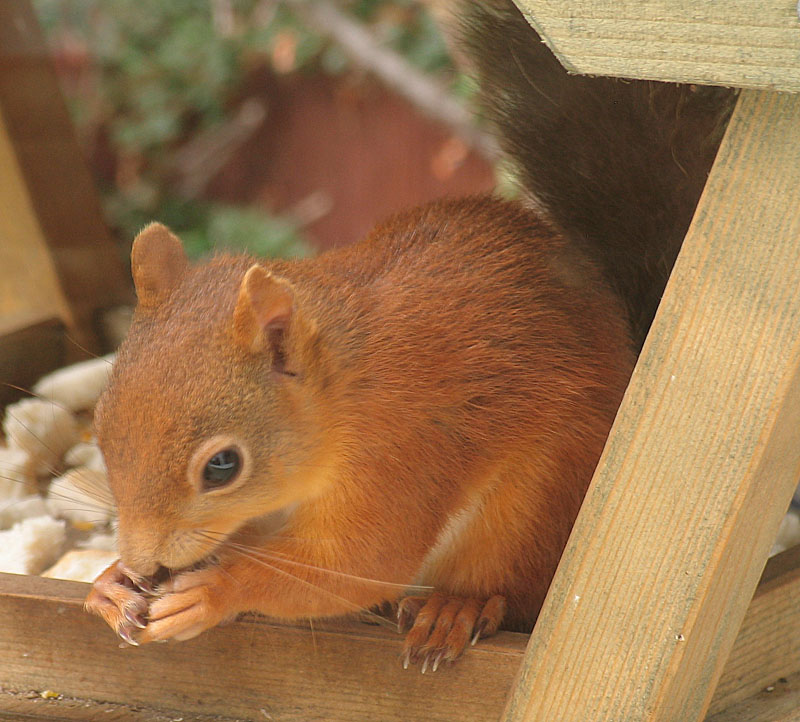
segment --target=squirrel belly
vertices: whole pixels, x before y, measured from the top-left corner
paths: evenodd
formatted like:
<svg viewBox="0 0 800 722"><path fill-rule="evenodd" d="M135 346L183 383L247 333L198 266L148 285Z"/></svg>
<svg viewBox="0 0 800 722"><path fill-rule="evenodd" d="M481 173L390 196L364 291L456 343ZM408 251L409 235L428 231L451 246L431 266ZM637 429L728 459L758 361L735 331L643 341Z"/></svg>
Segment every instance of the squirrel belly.
<svg viewBox="0 0 800 722"><path fill-rule="evenodd" d="M464 599L475 608L472 621L487 631L479 615L483 603L502 596L507 626L529 630L540 607L625 388L635 358L625 312L597 268L536 215L520 205L488 197L434 203L389 219L360 244L301 261L265 263L247 257L223 256L190 268L177 238L156 223L143 231L134 244L132 267L140 303L95 418L118 510L121 561L98 579L86 607L104 617L124 639L187 638L244 610L285 618L337 615L397 599L410 584L431 585L437 599ZM141 591L160 566L174 571L153 602Z"/></svg>

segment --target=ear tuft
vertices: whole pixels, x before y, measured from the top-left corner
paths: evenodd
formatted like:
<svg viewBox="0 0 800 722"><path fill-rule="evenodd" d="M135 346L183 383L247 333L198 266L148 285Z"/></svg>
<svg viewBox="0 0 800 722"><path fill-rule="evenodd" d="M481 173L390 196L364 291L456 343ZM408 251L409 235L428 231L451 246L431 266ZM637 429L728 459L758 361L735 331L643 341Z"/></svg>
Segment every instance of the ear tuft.
<svg viewBox="0 0 800 722"><path fill-rule="evenodd" d="M131 255L131 266L135 288L140 306L151 308L158 306L165 300L179 283L189 264L181 242L165 225L154 222L145 227L136 237L133 243Z"/></svg>
<svg viewBox="0 0 800 722"><path fill-rule="evenodd" d="M293 315L295 296L293 288L287 280L275 276L261 266L256 264L248 269L241 284L234 314L234 332L237 342L246 350L253 353L271 351L276 370L283 371L283 336L290 323Z"/></svg>

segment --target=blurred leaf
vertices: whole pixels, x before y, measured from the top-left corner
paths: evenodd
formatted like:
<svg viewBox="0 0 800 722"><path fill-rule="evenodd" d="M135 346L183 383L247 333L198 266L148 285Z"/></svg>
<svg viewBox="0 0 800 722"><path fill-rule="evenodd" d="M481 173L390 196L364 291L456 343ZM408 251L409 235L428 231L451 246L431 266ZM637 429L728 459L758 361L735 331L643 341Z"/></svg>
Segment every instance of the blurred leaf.
<svg viewBox="0 0 800 722"><path fill-rule="evenodd" d="M258 211L205 202L186 203L170 194L170 155L196 133L223 121L255 59L281 58L284 72L312 69L339 75L350 67L346 54L327 39L309 30L285 5L257 0L231 0L232 21L216 27L212 0L32 0L43 26L57 46L62 39L78 40L87 49L93 64L86 70L88 81L74 84L74 95L67 99L82 137L89 138L101 127L110 140L117 186L106 184L102 192L107 219L122 237L129 239L149 220L160 219L182 235L191 253L199 256L216 248L236 248L260 255L306 255L310 249L291 220L270 217ZM340 0L342 5L374 33L425 71L441 73L454 80L460 94L467 86L453 74L443 41L428 11L416 0Z"/></svg>

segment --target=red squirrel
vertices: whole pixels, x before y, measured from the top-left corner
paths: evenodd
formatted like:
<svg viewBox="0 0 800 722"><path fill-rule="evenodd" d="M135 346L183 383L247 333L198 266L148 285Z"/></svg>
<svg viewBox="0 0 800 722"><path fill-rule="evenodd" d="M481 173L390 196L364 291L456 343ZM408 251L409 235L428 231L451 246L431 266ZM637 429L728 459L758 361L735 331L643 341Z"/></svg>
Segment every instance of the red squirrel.
<svg viewBox="0 0 800 722"><path fill-rule="evenodd" d="M247 610L286 620L341 615L397 600L400 625L408 628L402 660L434 667L458 657L468 644L499 629L532 629L627 383L635 357L714 155L731 96L716 90L567 77L513 6L470 4L464 41L483 86L489 117L542 211L487 196L437 202L393 216L355 245L304 260L278 262L225 254L192 267L175 235L159 223L146 227L133 242L132 272L139 301L130 333L121 348L94 420L119 515L120 560L97 579L85 605L131 643L187 638ZM597 140L622 132L614 148ZM432 593L404 595L423 586Z"/></svg>

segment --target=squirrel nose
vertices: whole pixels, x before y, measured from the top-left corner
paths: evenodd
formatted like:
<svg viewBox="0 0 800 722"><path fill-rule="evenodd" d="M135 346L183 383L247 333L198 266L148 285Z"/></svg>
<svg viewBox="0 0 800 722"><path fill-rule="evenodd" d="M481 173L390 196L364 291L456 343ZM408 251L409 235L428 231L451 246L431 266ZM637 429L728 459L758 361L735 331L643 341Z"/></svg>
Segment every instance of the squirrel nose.
<svg viewBox="0 0 800 722"><path fill-rule="evenodd" d="M123 537L119 539L119 549L121 562L127 571L131 573L132 577L150 577L156 574L161 565L156 556L153 549L143 549L142 545L125 541Z"/></svg>
<svg viewBox="0 0 800 722"><path fill-rule="evenodd" d="M134 579L138 577L154 577L161 568L162 570L162 565L157 561L134 559L132 560L122 557L122 562L126 572Z"/></svg>

